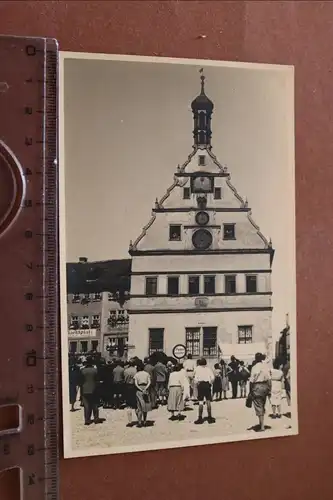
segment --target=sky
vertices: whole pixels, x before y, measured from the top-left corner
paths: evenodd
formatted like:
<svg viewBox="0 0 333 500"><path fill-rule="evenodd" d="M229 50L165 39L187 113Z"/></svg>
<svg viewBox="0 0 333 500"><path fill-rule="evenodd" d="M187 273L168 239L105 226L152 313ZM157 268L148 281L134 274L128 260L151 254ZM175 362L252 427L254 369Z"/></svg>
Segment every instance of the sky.
<svg viewBox="0 0 333 500"><path fill-rule="evenodd" d="M83 256L93 260L128 258L129 241L137 238L142 228L149 220L156 197L160 198L172 182L178 164L182 164L192 150L192 133L193 123L190 103L200 91L199 63L179 64L107 60L66 59L64 65L64 149L65 184L66 260L73 263ZM206 78L206 94L214 103L212 122L212 144L214 153L222 164L227 165L233 184L241 195L249 200L253 218L267 238L272 238L275 255L272 274L273 302L273 333L275 337L284 326L286 313L289 313L291 324L295 326L295 267L294 186L293 73L289 67L256 65L252 68L216 66L213 62L203 67Z"/></svg>

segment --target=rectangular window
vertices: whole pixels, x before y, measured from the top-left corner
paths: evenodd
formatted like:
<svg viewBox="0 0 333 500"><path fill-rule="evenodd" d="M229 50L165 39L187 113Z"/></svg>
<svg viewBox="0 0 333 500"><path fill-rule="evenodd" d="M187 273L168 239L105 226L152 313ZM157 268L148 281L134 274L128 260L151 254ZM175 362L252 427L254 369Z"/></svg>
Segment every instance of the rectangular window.
<svg viewBox="0 0 333 500"><path fill-rule="evenodd" d="M222 197L221 187L215 187L214 190L214 199L221 199Z"/></svg>
<svg viewBox="0 0 333 500"><path fill-rule="evenodd" d="M246 292L249 293L256 293L257 291L257 276L255 275L247 275L246 278Z"/></svg>
<svg viewBox="0 0 333 500"><path fill-rule="evenodd" d="M229 223L223 225L223 234L224 240L232 240L236 239L235 236L235 224L229 224Z"/></svg>
<svg viewBox="0 0 333 500"><path fill-rule="evenodd" d="M92 328L99 328L100 326L100 315L93 315L92 318L92 325L91 323Z"/></svg>
<svg viewBox="0 0 333 500"><path fill-rule="evenodd" d="M88 350L88 341L81 341L80 344L81 349L81 353L86 353Z"/></svg>
<svg viewBox="0 0 333 500"><path fill-rule="evenodd" d="M225 293L228 294L232 294L236 293L236 275L225 275Z"/></svg>
<svg viewBox="0 0 333 500"><path fill-rule="evenodd" d="M238 342L239 344L252 343L253 331L253 326L251 325L241 325L243 326L238 326Z"/></svg>
<svg viewBox="0 0 333 500"><path fill-rule="evenodd" d="M235 224L223 224L223 239L226 240L234 240L236 239L235 232Z"/></svg>
<svg viewBox="0 0 333 500"><path fill-rule="evenodd" d="M211 357L213 356L217 356L217 327L203 327L203 356Z"/></svg>
<svg viewBox="0 0 333 500"><path fill-rule="evenodd" d="M163 352L164 346L164 329L162 328L152 328L150 329L149 330L149 355L150 355L155 352Z"/></svg>
<svg viewBox="0 0 333 500"><path fill-rule="evenodd" d="M188 291L189 295L198 295L200 292L200 277L198 276L189 276L188 281Z"/></svg>
<svg viewBox="0 0 333 500"><path fill-rule="evenodd" d="M185 339L186 347L187 354L192 354L192 356L200 356L200 328L186 328L186 335Z"/></svg>
<svg viewBox="0 0 333 500"><path fill-rule="evenodd" d="M81 298L80 300L80 294L77 293L73 295L72 303L73 301L73 303L77 303L80 302Z"/></svg>
<svg viewBox="0 0 333 500"><path fill-rule="evenodd" d="M91 343L91 348L93 351L97 351L98 347L98 340L93 340Z"/></svg>
<svg viewBox="0 0 333 500"><path fill-rule="evenodd" d="M198 158L198 165L200 166L204 166L206 165L205 156L206 155L199 155Z"/></svg>
<svg viewBox="0 0 333 500"><path fill-rule="evenodd" d="M93 300L94 302L101 301L102 297L102 294L100 293L94 293L93 296L92 300Z"/></svg>
<svg viewBox="0 0 333 500"><path fill-rule="evenodd" d="M70 344L70 348L69 350L71 354L75 354L77 351L77 342L73 341L71 341Z"/></svg>
<svg viewBox="0 0 333 500"><path fill-rule="evenodd" d="M81 322L81 328L84 329L89 329L89 316L83 316Z"/></svg>
<svg viewBox="0 0 333 500"><path fill-rule="evenodd" d="M177 276L170 276L168 277L167 286L167 291L168 295L178 295L179 293L179 277Z"/></svg>
<svg viewBox="0 0 333 500"><path fill-rule="evenodd" d="M153 296L157 295L157 277L146 277L145 288L145 294L149 296Z"/></svg>
<svg viewBox="0 0 333 500"><path fill-rule="evenodd" d="M204 276L204 294L215 294L215 276Z"/></svg>
<svg viewBox="0 0 333 500"><path fill-rule="evenodd" d="M72 329L79 329L79 320L78 316L71 316L70 320L70 324L69 328Z"/></svg>
<svg viewBox="0 0 333 500"><path fill-rule="evenodd" d="M181 239L181 225L170 225L169 228L169 240L172 241L180 241Z"/></svg>
<svg viewBox="0 0 333 500"><path fill-rule="evenodd" d="M190 189L189 187L185 187L183 190L183 199L190 199L191 195Z"/></svg>

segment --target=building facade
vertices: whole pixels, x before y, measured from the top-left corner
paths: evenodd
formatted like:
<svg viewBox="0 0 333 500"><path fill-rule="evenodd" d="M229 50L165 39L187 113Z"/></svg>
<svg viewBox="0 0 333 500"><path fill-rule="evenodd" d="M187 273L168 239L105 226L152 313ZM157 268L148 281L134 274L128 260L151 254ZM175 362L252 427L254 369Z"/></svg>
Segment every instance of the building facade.
<svg viewBox="0 0 333 500"><path fill-rule="evenodd" d="M183 344L194 357L204 356L213 361L222 356L226 357L234 354L244 360L251 359L258 349L272 355L272 338L271 271L274 252L271 242L266 239L254 221L247 200L243 199L231 182L230 174L214 155L211 144L211 121L214 105L205 92L205 77L201 74L201 92L191 105L194 119L193 135L194 139L193 149L185 162L176 169L173 181L162 198L156 201L149 221L135 241L131 242L129 252L132 258L129 310L129 355L142 358L155 351L162 351L171 356L176 345Z"/></svg>
<svg viewBox="0 0 333 500"><path fill-rule="evenodd" d="M83 354L92 351L101 352L104 357L114 357L127 358L128 340L128 331L129 319L127 309L127 305L129 289L129 280L130 260L120 261L89 262L84 258L78 263L67 263L67 286L68 348L70 353L79 353Z"/></svg>

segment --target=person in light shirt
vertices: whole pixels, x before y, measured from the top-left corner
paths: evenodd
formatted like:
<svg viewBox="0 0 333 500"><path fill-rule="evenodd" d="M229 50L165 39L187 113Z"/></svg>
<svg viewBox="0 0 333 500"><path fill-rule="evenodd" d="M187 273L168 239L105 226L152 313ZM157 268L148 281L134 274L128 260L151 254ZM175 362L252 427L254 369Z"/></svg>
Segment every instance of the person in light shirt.
<svg viewBox="0 0 333 500"><path fill-rule="evenodd" d="M194 386L194 372L196 367L196 363L195 362L192 358L192 354L190 352L187 356L187 358L183 363L183 369L185 370L186 376L187 377L190 390L190 398L193 398Z"/></svg>
<svg viewBox="0 0 333 500"><path fill-rule="evenodd" d="M271 390L271 377L269 365L265 361L265 357L260 353L256 353L255 358L255 363L252 368L250 378L249 380L250 384L250 392L254 407L255 412L259 420L259 430L264 432L265 428L264 422L265 408L267 398L270 394Z"/></svg>
<svg viewBox="0 0 333 500"><path fill-rule="evenodd" d="M212 387L215 377L213 371L207 366L207 362L205 358L198 359L198 365L195 369L194 374L194 381L197 385L199 407L198 412L198 419L193 423L197 424L201 424L204 422L203 417L203 407L204 399L206 402L208 416L207 420L209 424L215 423L215 420L212 416L212 410L211 406L212 396Z"/></svg>

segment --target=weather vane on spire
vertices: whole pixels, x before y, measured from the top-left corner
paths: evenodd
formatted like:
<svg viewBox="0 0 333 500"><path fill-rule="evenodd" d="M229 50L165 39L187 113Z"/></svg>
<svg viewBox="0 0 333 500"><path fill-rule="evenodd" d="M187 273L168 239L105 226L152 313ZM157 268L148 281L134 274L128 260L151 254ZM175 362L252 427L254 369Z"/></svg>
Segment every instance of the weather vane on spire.
<svg viewBox="0 0 333 500"><path fill-rule="evenodd" d="M204 94L204 87L205 77L203 71L204 73L204 69L202 67L199 71L200 75L201 73L200 79L201 77L201 94Z"/></svg>

